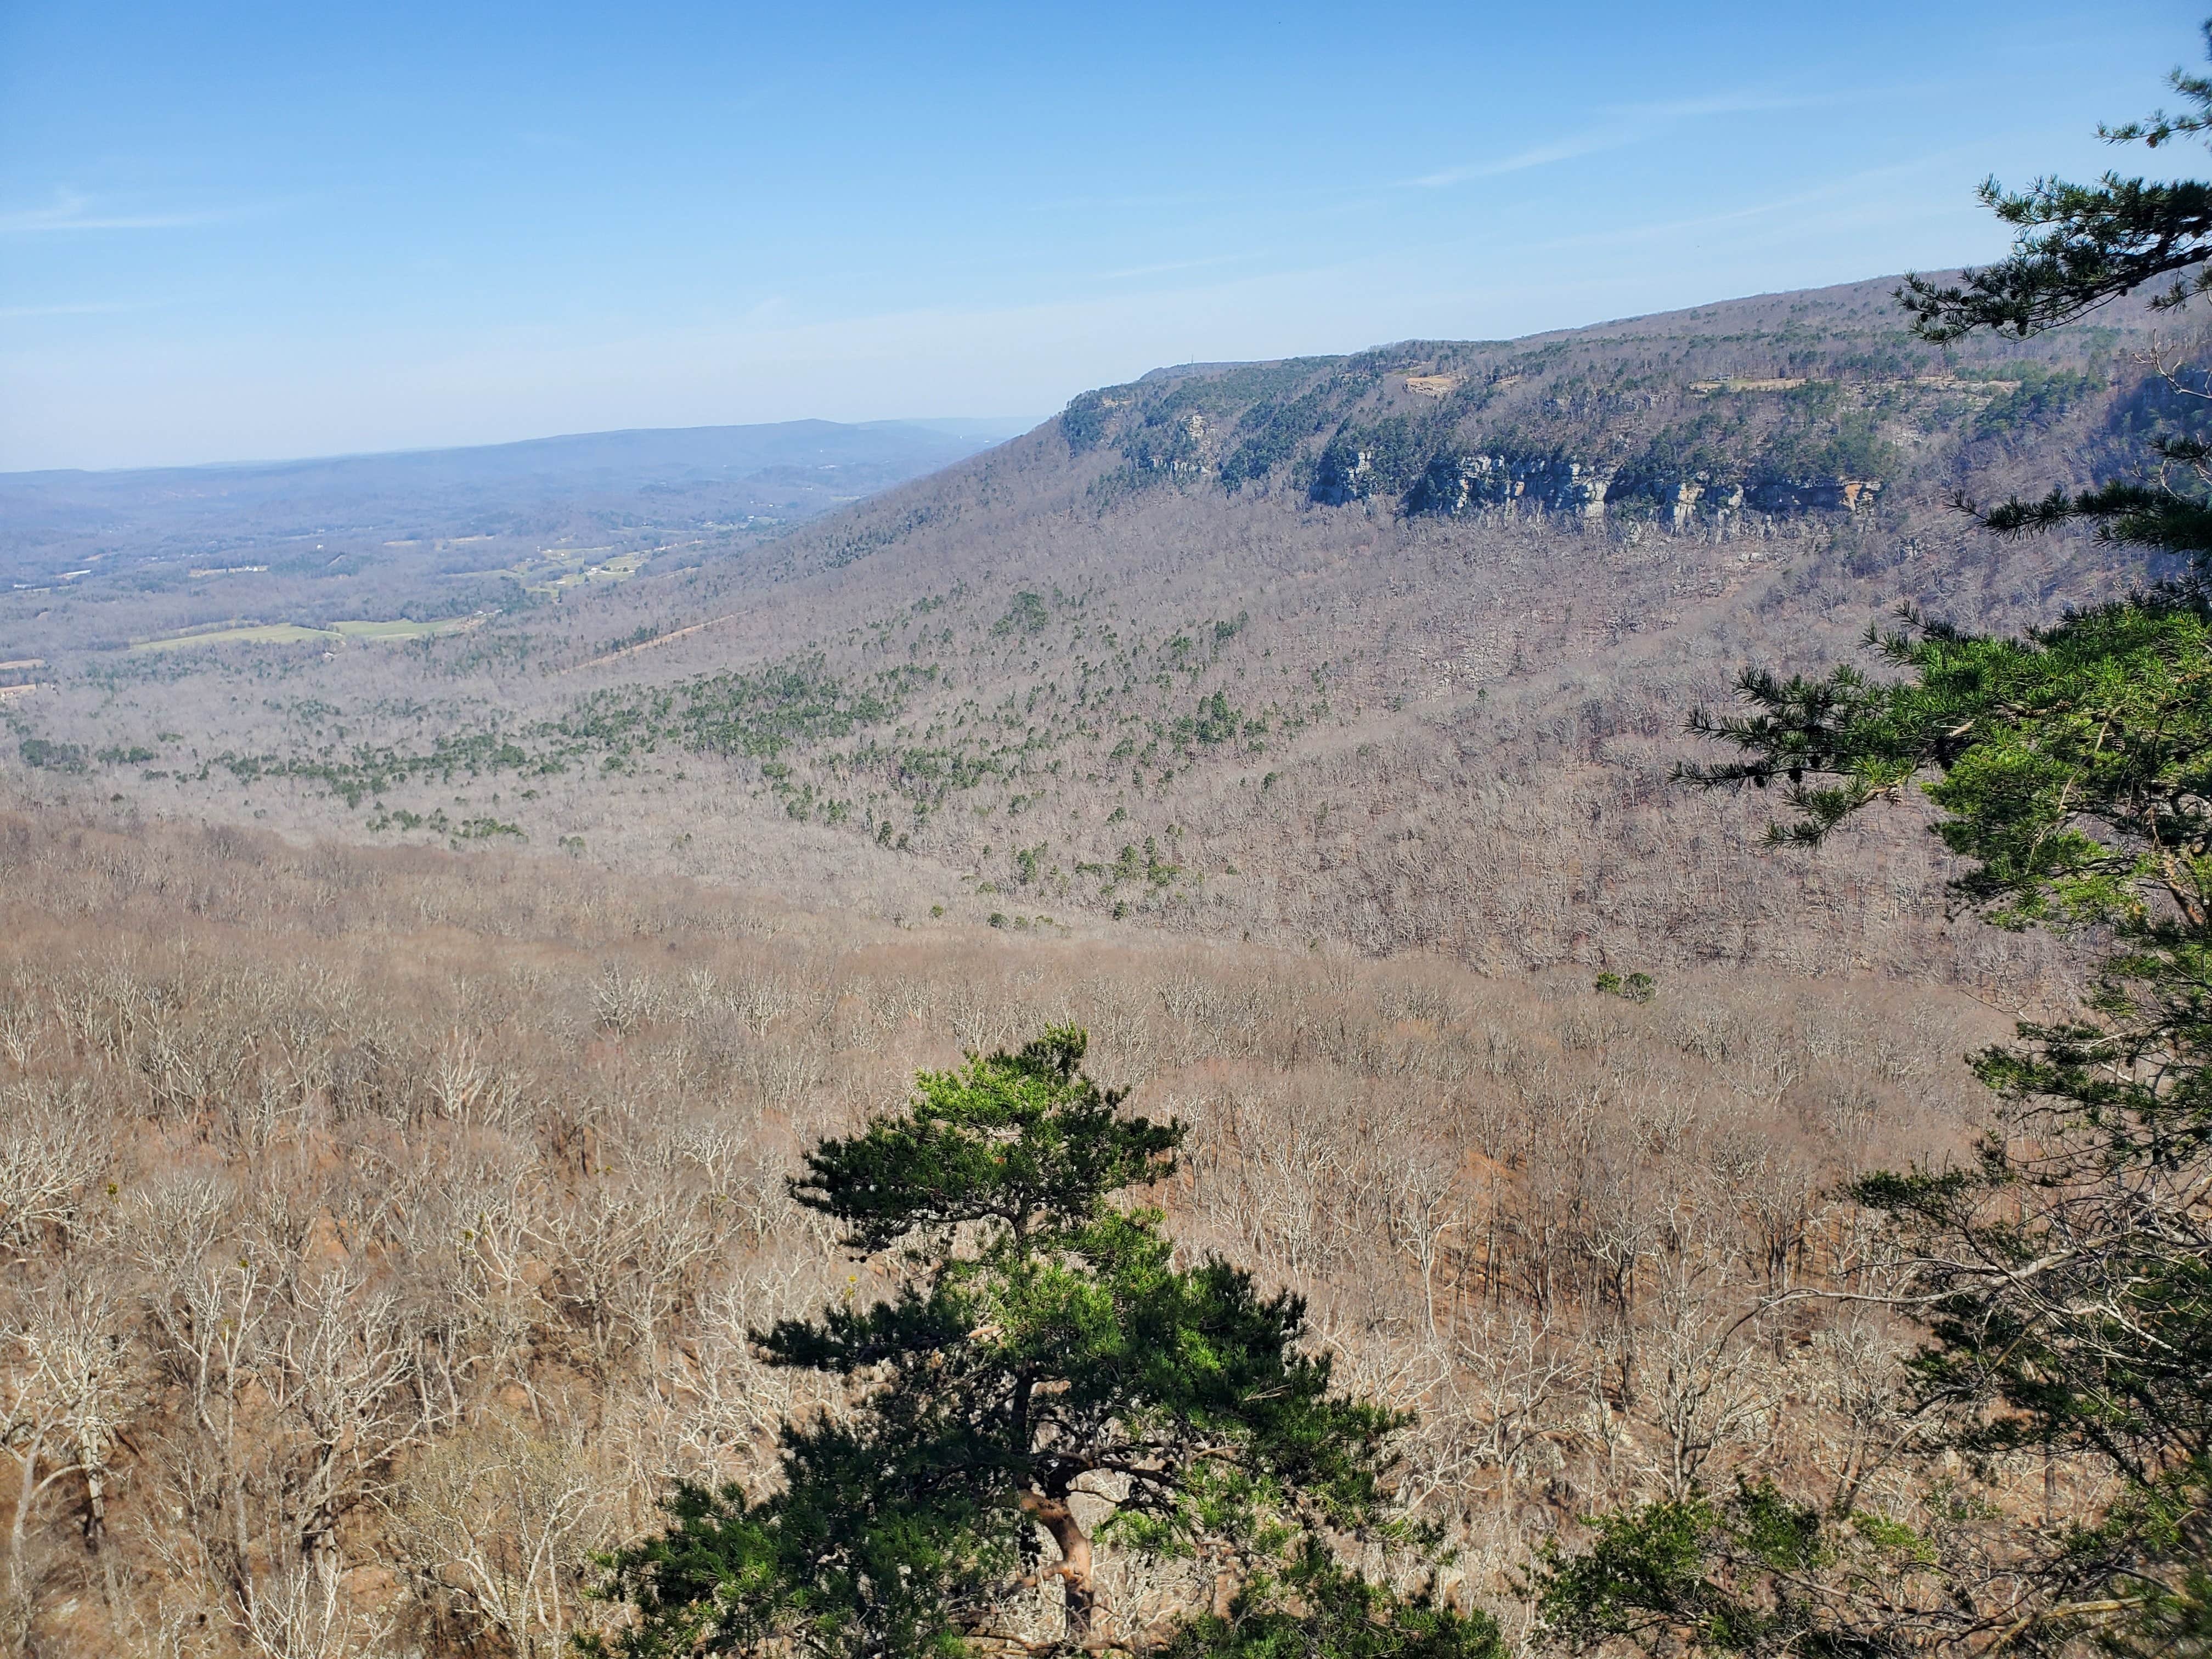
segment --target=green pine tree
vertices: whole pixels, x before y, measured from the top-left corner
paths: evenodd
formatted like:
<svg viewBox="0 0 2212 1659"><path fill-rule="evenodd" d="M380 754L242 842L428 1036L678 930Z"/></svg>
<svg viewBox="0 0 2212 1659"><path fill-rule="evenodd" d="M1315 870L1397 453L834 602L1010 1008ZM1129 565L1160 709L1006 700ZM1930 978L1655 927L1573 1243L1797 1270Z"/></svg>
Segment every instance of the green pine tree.
<svg viewBox="0 0 2212 1659"><path fill-rule="evenodd" d="M900 1286L891 1297L754 1334L769 1360L848 1378L857 1396L850 1416L785 1426L779 1489L757 1498L735 1487L678 1490L665 1534L607 1559L600 1594L630 1610L605 1650L627 1656L781 1651L892 1656L1018 1650L1236 1651L1291 1659L1495 1659L1491 1622L1371 1586L1319 1546L1324 1533L1411 1545L1418 1537L1390 1512L1384 1486L1401 1416L1334 1392L1329 1360L1304 1352L1304 1305L1218 1260L1179 1267L1158 1209L1124 1206L1118 1194L1168 1176L1183 1127L1131 1115L1080 1071L1085 1035L1061 1028L1021 1048L919 1077L911 1106L811 1152L793 1196L842 1224L849 1248L883 1261ZM1184 1561L1194 1604L1164 1628L1135 1629L1105 1600L1101 1568L1115 1549ZM1021 1626L1043 1588L1058 1595L1065 1630L1041 1639Z"/></svg>

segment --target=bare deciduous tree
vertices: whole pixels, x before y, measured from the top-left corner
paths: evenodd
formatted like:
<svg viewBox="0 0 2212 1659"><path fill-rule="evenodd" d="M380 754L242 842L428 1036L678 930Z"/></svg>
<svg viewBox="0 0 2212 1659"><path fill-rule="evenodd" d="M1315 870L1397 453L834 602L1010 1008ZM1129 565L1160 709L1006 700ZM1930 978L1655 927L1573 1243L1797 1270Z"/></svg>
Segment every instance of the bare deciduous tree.
<svg viewBox="0 0 2212 1659"><path fill-rule="evenodd" d="M538 1659L562 1651L581 1603L580 1580L587 1553L602 1538L606 1477L574 1436L550 1438L535 1435L513 1417L501 1415L445 1440L412 1462L388 1504L387 1521L396 1553L434 1619L459 1624L463 1636L490 1634L519 1659Z"/></svg>
<svg viewBox="0 0 2212 1659"><path fill-rule="evenodd" d="M87 1546L97 1551L106 1538L108 1492L119 1440L128 1426L142 1392L126 1341L126 1320L118 1297L104 1285L62 1275L29 1291L0 1324L0 1445L13 1465L6 1559L5 1607L0 1608L0 1627L18 1649L27 1642L38 1584L33 1560L33 1527L47 1494L67 1485L79 1493L76 1530Z"/></svg>

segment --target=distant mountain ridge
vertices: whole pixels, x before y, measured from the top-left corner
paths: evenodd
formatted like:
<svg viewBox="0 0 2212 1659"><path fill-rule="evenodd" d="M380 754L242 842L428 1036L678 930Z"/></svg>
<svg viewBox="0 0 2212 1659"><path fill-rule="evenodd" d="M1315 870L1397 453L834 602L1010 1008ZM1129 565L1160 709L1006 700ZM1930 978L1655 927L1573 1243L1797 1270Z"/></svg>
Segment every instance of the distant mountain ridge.
<svg viewBox="0 0 2212 1659"><path fill-rule="evenodd" d="M854 423L805 419L781 422L689 428L635 428L555 435L490 445L432 447L276 460L249 460L173 467L0 472L0 528L37 509L128 510L143 491L154 491L162 514L192 511L196 503L244 503L352 494L365 501L399 489L525 478L550 481L577 493L635 480L737 476L779 466L857 465L925 471L1027 430L1018 420L895 420Z"/></svg>
<svg viewBox="0 0 2212 1659"><path fill-rule="evenodd" d="M1018 421L954 420L843 423L823 420L563 434L496 445L169 468L0 473L0 580L33 587L88 569L91 580L162 564L262 562L305 542L308 551L363 554L394 543L496 538L531 544L503 550L520 554L559 540L648 545L710 526L769 532L960 460L1024 428Z"/></svg>
<svg viewBox="0 0 2212 1659"><path fill-rule="evenodd" d="M0 489L34 481L71 479L118 481L228 474L269 474L451 458L546 457L597 449L642 455L653 460L687 456L703 464L732 464L732 456L802 453L807 445L852 435L921 434L987 446L1027 431L1042 417L899 417L851 423L811 417L782 422L660 428L623 428L476 444L412 446L392 449L284 458L252 458L172 465L112 468L58 468L0 471Z"/></svg>

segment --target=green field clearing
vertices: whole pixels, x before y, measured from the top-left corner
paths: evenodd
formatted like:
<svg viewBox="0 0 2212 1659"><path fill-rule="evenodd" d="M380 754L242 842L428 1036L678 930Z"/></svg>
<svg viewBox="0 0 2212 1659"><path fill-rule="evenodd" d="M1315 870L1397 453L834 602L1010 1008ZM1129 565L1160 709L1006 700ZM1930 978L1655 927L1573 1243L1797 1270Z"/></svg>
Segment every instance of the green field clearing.
<svg viewBox="0 0 2212 1659"><path fill-rule="evenodd" d="M265 643L289 643L331 640L339 636L329 632L287 623L217 629L161 639L136 641L129 648L134 652L162 651L203 646L237 642Z"/></svg>
<svg viewBox="0 0 2212 1659"><path fill-rule="evenodd" d="M344 637L376 640L397 640L418 638L459 631L476 624L477 617L461 617L422 622L402 619L385 622L362 621L341 621L332 624L333 630Z"/></svg>
<svg viewBox="0 0 2212 1659"><path fill-rule="evenodd" d="M334 642L348 639L387 641L409 640L457 631L476 624L479 618L464 617L422 622L402 619L388 621L350 620L336 622L327 630L289 623L264 624L211 629L164 638L136 641L129 648L134 652L161 651L229 643L266 643Z"/></svg>

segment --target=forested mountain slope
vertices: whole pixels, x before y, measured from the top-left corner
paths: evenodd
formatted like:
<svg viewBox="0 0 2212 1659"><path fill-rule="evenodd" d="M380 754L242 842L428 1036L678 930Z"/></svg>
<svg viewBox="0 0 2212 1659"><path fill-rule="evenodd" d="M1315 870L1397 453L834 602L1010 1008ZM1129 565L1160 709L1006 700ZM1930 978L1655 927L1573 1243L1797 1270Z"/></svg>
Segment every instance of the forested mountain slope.
<svg viewBox="0 0 2212 1659"><path fill-rule="evenodd" d="M2017 627L2112 591L2124 578L2091 544L1997 544L1947 503L2074 483L2082 453L2131 466L2144 433L2187 419L2140 356L2150 337L2132 313L2014 345L1943 350L1911 339L1881 282L1720 305L1511 343L1414 342L1346 357L1168 369L1078 398L1059 418L1001 447L784 535L551 605L517 606L470 633L392 647L243 645L191 653L90 653L58 660L52 689L15 699L14 788L100 797L115 811L240 816L371 840L513 841L617 866L778 887L799 904L857 905L910 922L996 917L1006 927L1145 925L1286 942L1443 950L1486 965L1744 961L1980 979L2014 943L1946 928L1932 845L1911 806L1814 867L1753 853L1757 813L1668 787L1687 708L1720 700L1748 658L1812 668L1853 650L1866 624L1903 600L1968 623Z"/></svg>

